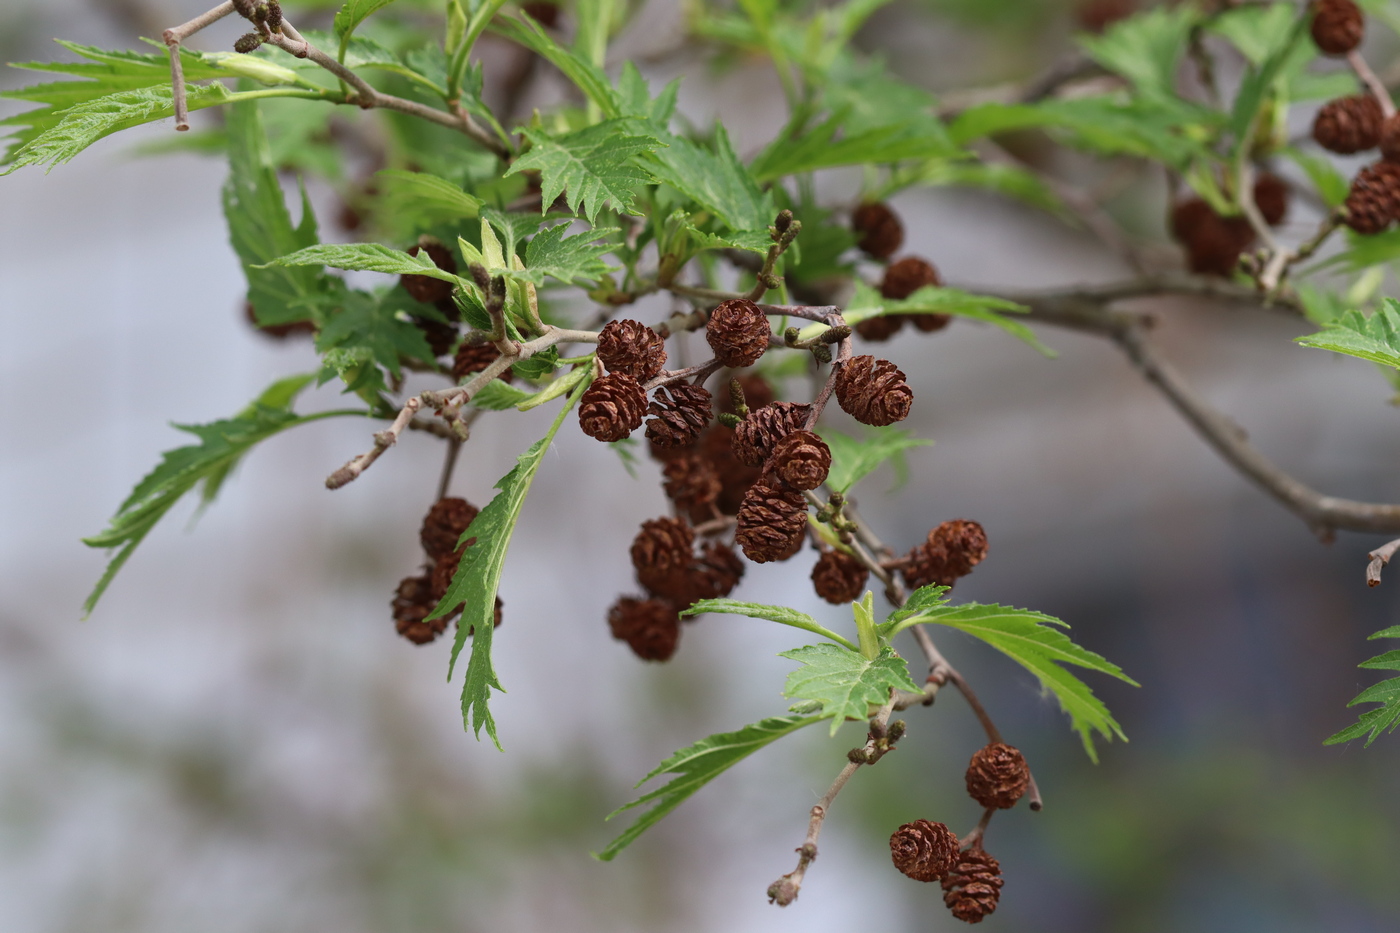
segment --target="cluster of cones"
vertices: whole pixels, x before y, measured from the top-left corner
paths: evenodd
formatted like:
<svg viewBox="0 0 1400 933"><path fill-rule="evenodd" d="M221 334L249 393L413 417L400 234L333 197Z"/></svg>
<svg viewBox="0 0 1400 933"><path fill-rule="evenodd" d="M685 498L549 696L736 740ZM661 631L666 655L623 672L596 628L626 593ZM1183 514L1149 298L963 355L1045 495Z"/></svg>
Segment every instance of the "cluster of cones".
<svg viewBox="0 0 1400 933"><path fill-rule="evenodd" d="M939 286L943 283L935 266L924 258L910 255L891 262L893 256L904 243L904 227L898 216L889 205L882 202L864 202L852 212L851 224L859 248L873 259L886 264L879 290L883 298L902 301L924 286ZM929 333L941 330L948 325L952 317L942 314L886 314L859 322L853 329L864 340L877 342L889 340L908 323L921 332Z"/></svg>
<svg viewBox="0 0 1400 933"><path fill-rule="evenodd" d="M404 578L397 587L391 605L397 633L419 645L432 642L444 631L448 622L462 613L465 604L459 604L443 615L433 619L427 618L446 595L467 547L475 543L475 538L460 540L480 510L463 499L448 496L437 501L426 514L420 530L420 539L426 558L423 570L417 575ZM502 602L497 596L493 624L500 626L502 614Z"/></svg>

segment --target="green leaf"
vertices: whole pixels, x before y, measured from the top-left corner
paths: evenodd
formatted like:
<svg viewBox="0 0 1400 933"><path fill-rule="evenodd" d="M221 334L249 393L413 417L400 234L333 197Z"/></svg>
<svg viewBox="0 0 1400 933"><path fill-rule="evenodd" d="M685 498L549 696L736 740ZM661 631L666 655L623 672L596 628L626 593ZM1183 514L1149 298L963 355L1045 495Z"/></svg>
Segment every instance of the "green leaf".
<svg viewBox="0 0 1400 933"><path fill-rule="evenodd" d="M493 379L480 389L471 399L471 404L479 408L490 411L498 411L510 409L533 398L531 393L508 384L499 379Z"/></svg>
<svg viewBox="0 0 1400 933"><path fill-rule="evenodd" d="M896 488L907 478L907 467L904 461L904 451L930 445L934 441L913 437L909 432L889 427L868 429L863 441L835 431L822 431L821 436L831 450L832 462L826 481L831 490L845 494L856 483L887 461L892 461L897 477Z"/></svg>
<svg viewBox="0 0 1400 933"><path fill-rule="evenodd" d="M1400 368L1400 302L1387 297L1369 319L1358 310L1350 310L1328 324L1324 331L1295 339L1304 346L1330 350L1391 367Z"/></svg>
<svg viewBox="0 0 1400 933"><path fill-rule="evenodd" d="M651 826L656 824L707 783L751 754L804 727L820 721L820 717L779 716L765 719L733 732L714 734L674 753L638 782L637 787L662 774L678 775L662 787L647 793L610 814L610 819L630 809L650 803L655 804L594 857L604 861L610 861Z"/></svg>
<svg viewBox="0 0 1400 933"><path fill-rule="evenodd" d="M357 243L353 244L324 244L312 246L275 259L272 264L286 266L324 266L355 271L371 271L389 274L418 274L461 285L461 280L455 275L438 268L424 250L416 256L375 243Z"/></svg>
<svg viewBox="0 0 1400 933"><path fill-rule="evenodd" d="M1173 9L1158 7L1115 23L1100 36L1081 36L1078 41L1091 58L1108 69L1128 79L1140 94L1174 96L1177 70L1191 30L1200 19L1200 13L1193 5L1187 4Z"/></svg>
<svg viewBox="0 0 1400 933"><path fill-rule="evenodd" d="M561 70L601 111L604 117L615 118L623 116L619 98L601 69L572 51L558 45L533 18L515 19L502 15L493 21L492 27L507 38L535 52Z"/></svg>
<svg viewBox="0 0 1400 933"><path fill-rule="evenodd" d="M384 191L386 203L392 204L395 216L400 222L428 227L453 221L476 218L479 214L483 201L467 193L457 184L432 174L393 169L386 169L375 174Z"/></svg>
<svg viewBox="0 0 1400 933"><path fill-rule="evenodd" d="M319 319L333 293L333 285L320 270L265 265L278 257L318 243L315 213L303 191L300 226L293 226L269 147L258 104L252 100L234 103L228 110L226 128L230 173L221 197L232 245L242 264L248 283L248 300L252 303L256 320L265 326Z"/></svg>
<svg viewBox="0 0 1400 933"><path fill-rule="evenodd" d="M362 22L380 9L390 4L394 0L347 0L334 17L333 28L336 35L341 39L342 49L346 48L351 35Z"/></svg>
<svg viewBox="0 0 1400 933"><path fill-rule="evenodd" d="M744 602L728 599L700 600L680 613L681 617L711 612L741 615L776 622L820 635L850 650L858 650L854 643L819 624L809 615L787 607Z"/></svg>
<svg viewBox="0 0 1400 933"><path fill-rule="evenodd" d="M832 718L830 733L834 735L846 719L865 720L870 716L870 707L884 705L889 699L891 690L899 689L917 693L920 688L910 677L906 661L888 646L884 646L872 661L858 652L838 645L819 644L782 652L779 656L800 662L803 666L788 675L783 694L790 699L815 701L822 704L821 718Z"/></svg>
<svg viewBox="0 0 1400 933"><path fill-rule="evenodd" d="M880 636L888 640L909 626L902 624L912 618L925 614L946 604L947 600L946 595L952 588L942 585L933 584L918 588L907 597L903 606L891 613L885 622L879 626ZM909 624L918 624L917 621Z"/></svg>
<svg viewBox="0 0 1400 933"><path fill-rule="evenodd" d="M506 175L533 169L541 173L542 203L546 209L565 191L569 209L577 212L581 206L590 223L595 222L598 213L608 202L619 212L640 213L633 207L637 189L655 180L650 173L636 164L636 156L664 147L664 143L653 136L628 134L627 129L635 124L630 120L612 120L560 136L552 136L540 130L527 127L522 131L532 144L530 150L514 161Z"/></svg>
<svg viewBox="0 0 1400 933"><path fill-rule="evenodd" d="M501 747L489 705L491 690L503 691L491 658L495 601L505 557L526 496L553 439L590 381L582 380L555 419L546 435L518 457L517 464L494 487L501 491L482 509L460 540L477 540L465 550L447 592L429 618L440 617L459 604L465 604L452 649L448 675L449 681L469 632L474 631L472 648L463 684L462 705L464 723L478 738L483 725L497 748Z"/></svg>
<svg viewBox="0 0 1400 933"><path fill-rule="evenodd" d="M768 182L788 175L841 166L890 163L913 159L947 158L960 154L939 123L929 120L917 120L871 128L855 133L840 134L845 114L837 114L815 128L805 127L791 136L782 134L750 164L750 172L758 182Z"/></svg>
<svg viewBox="0 0 1400 933"><path fill-rule="evenodd" d="M668 127L676 109L679 89L679 77L667 84L656 98L651 97L648 85L634 63L629 60L624 63L617 87L617 93L622 111L626 115L640 119L664 130Z"/></svg>
<svg viewBox="0 0 1400 933"><path fill-rule="evenodd" d="M699 205L711 211L731 229L737 231L766 230L776 214L771 195L762 191L734 152L724 128L716 127L715 150L711 151L690 140L670 135L659 136L669 147L649 155L648 167L656 177Z"/></svg>
<svg viewBox="0 0 1400 933"><path fill-rule="evenodd" d="M1341 744L1367 735L1365 747L1369 747L1384 731L1394 732L1400 725L1400 677L1373 684L1348 703L1349 707L1365 703L1380 703L1381 707L1361 713L1357 722L1333 735L1324 741L1325 745ZM1366 669L1400 670L1400 651L1390 651L1361 663L1359 667ZM1368 640L1383 638L1400 638L1400 626L1394 626L1372 634Z"/></svg>
<svg viewBox="0 0 1400 933"><path fill-rule="evenodd" d="M1327 207L1332 208L1340 206L1346 199L1349 192L1350 182L1333 164L1331 160L1315 153L1305 152L1293 147L1282 149L1280 154L1295 162L1306 174Z"/></svg>
<svg viewBox="0 0 1400 933"><path fill-rule="evenodd" d="M509 274L541 285L546 275L570 285L577 280L595 281L609 271L610 267L600 258L614 248L611 242L596 243L599 238L617 232L612 228L594 229L569 237L563 237L569 224L560 224L541 231L527 245L524 272L514 271Z"/></svg>
<svg viewBox="0 0 1400 933"><path fill-rule="evenodd" d="M291 401L314 379L311 375L299 375L275 382L255 401L232 418L203 425L174 425L181 430L197 436L199 443L166 451L155 469L141 480L111 519L106 530L83 541L90 547L118 550L84 604L84 614L90 614L117 573L153 527L186 494L203 484L202 501L210 502L238 460L257 443L288 428L324 418L342 415L366 415L364 411L333 411L298 417L290 409Z"/></svg>
<svg viewBox="0 0 1400 933"><path fill-rule="evenodd" d="M867 319L888 314L944 314L970 318L994 325L1017 337L1047 357L1056 357L1056 352L1043 344L1030 328L1000 312L1025 313L1028 309L1024 306L1006 299L977 295L956 289L928 286L921 288L904 300L886 299L864 282L855 281L855 292L842 317L852 325ZM805 328L802 333L816 332L822 325Z"/></svg>
<svg viewBox="0 0 1400 933"><path fill-rule="evenodd" d="M1080 736L1091 760L1097 762L1097 754L1092 741L1092 732L1096 731L1110 741L1114 735L1126 741L1121 728L1103 704L1084 683L1059 664L1070 664L1101 672L1137 686L1120 668L1100 656L1077 645L1053 626L1067 627L1061 620L1038 612L996 605L973 604L955 606L939 606L914 617L919 621L949 626L979 638L1019 663L1039 679L1043 687L1054 693Z"/></svg>
<svg viewBox="0 0 1400 933"><path fill-rule="evenodd" d="M323 354L335 350L348 352L349 356L333 358L330 362L348 359L358 362L373 362L396 378L402 375L401 358L409 358L431 366L435 358L422 330L400 315L408 296L387 292L377 297L360 291L346 291L338 309L329 316L317 335L316 347ZM367 373L358 371L359 380L346 383L369 398L386 386L382 380L363 381ZM343 379L347 374L340 366L336 368ZM330 376L330 372L322 372L322 382Z"/></svg>

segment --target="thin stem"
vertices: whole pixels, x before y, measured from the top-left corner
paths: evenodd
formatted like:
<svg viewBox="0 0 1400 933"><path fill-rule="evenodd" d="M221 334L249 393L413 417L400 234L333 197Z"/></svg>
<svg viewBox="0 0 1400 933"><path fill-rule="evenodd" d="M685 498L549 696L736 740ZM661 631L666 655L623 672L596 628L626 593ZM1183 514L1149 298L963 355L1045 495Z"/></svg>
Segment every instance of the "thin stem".
<svg viewBox="0 0 1400 933"><path fill-rule="evenodd" d="M995 808L987 808L975 828L966 835L961 841L968 850L980 850L988 826L992 817L996 812Z"/></svg>
<svg viewBox="0 0 1400 933"><path fill-rule="evenodd" d="M1371 559L1366 572L1367 586L1374 587L1381 583L1382 568L1387 565L1397 549L1400 549L1400 539L1395 539L1368 553Z"/></svg>
<svg viewBox="0 0 1400 933"><path fill-rule="evenodd" d="M453 474L463 442L458 438L454 436L448 438L446 452L438 486L437 499L440 500L447 497Z"/></svg>

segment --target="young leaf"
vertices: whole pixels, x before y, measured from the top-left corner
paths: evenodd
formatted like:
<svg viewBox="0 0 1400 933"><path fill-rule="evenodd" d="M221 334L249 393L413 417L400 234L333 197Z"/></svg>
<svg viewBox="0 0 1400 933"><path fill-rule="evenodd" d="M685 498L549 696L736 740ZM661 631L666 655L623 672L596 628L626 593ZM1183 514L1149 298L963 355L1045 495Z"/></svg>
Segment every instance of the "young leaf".
<svg viewBox="0 0 1400 933"><path fill-rule="evenodd" d="M1400 302L1387 298L1369 318L1357 310L1349 310L1328 324L1324 330L1316 334L1295 338L1296 342L1304 346L1330 350L1391 367L1400 368Z"/></svg>
<svg viewBox="0 0 1400 933"><path fill-rule="evenodd" d="M733 732L714 734L674 753L638 782L637 787L662 774L676 774L666 785L647 793L610 814L607 820L635 807L654 802L653 806L594 857L608 862L649 828L657 823L707 783L746 757L785 736L819 721L821 716L793 716L769 717Z"/></svg>
<svg viewBox="0 0 1400 933"><path fill-rule="evenodd" d="M1349 702L1349 707L1364 703L1380 703L1381 707L1361 713L1357 722L1323 741L1325 745L1340 744L1368 735L1365 747L1369 747L1381 733L1387 731L1394 732L1400 725L1400 678L1394 678L1372 685ZM1365 669L1400 670L1400 650L1392 650L1364 662L1358 666ZM1400 626L1394 626L1372 634L1368 640L1383 638L1400 638Z"/></svg>
<svg viewBox="0 0 1400 933"><path fill-rule="evenodd" d="M734 152L724 128L720 126L716 128L715 151L709 151L693 141L667 134L659 137L668 147L648 156L647 166L658 179L700 205L715 213L731 231L766 230L776 214L771 193L762 191Z"/></svg>
<svg viewBox="0 0 1400 933"><path fill-rule="evenodd" d="M395 214L402 220L414 221L426 226L452 221L476 218L482 205L481 200L463 191L459 185L431 174L393 169L387 169L376 173L375 177L380 180L387 200L393 204Z"/></svg>
<svg viewBox="0 0 1400 933"><path fill-rule="evenodd" d="M565 191L570 210L577 212L581 206L590 223L594 223L598 212L608 203L621 212L638 213L633 206L636 190L655 179L636 163L636 156L664 147L664 143L653 136L628 134L627 129L635 124L629 120L615 120L602 123L565 135L555 136L528 127L523 130L532 147L511 165L506 175L534 169L541 173L542 204L546 210Z"/></svg>
<svg viewBox="0 0 1400 933"><path fill-rule="evenodd" d="M854 643L819 624L809 615L787 607L744 602L728 599L709 599L699 601L680 613L681 617L711 612L741 615L776 622L818 634L853 651L859 650Z"/></svg>
<svg viewBox="0 0 1400 933"><path fill-rule="evenodd" d="M914 617L920 621L953 627L979 638L1006 654L1036 676L1044 687L1054 693L1080 735L1087 754L1097 763L1091 732L1097 731L1108 741L1115 735L1126 741L1121 728L1103 704L1084 683L1056 662L1075 665L1102 672L1136 686L1118 667L1100 656L1077 645L1053 626L1067 627L1061 620L1038 612L996 605L965 604L958 606L939 606Z"/></svg>
<svg viewBox="0 0 1400 933"><path fill-rule="evenodd" d="M531 393L508 384L499 379L493 379L480 389L471 399L471 404L479 408L490 411L498 411L510 409L523 402L529 401L533 397Z"/></svg>
<svg viewBox="0 0 1400 933"><path fill-rule="evenodd" d="M341 39L342 55L350 40L351 35L362 22L380 9L390 4L394 0L347 0L334 17L333 26L335 33Z"/></svg>
<svg viewBox="0 0 1400 933"><path fill-rule="evenodd" d="M346 270L379 272L389 274L417 274L459 284L458 277L437 267L425 251L415 256L376 243L356 243L352 244L325 244L308 247L288 255L278 257L272 264L286 266L327 266Z"/></svg>
<svg viewBox="0 0 1400 933"><path fill-rule="evenodd" d="M112 580L151 529L187 493L203 483L203 501L210 502L235 464L255 444L285 429L327 417L369 414L363 411L332 411L297 417L289 408L296 395L312 381L312 375L299 375L274 383L255 401L232 418L203 425L174 425L180 430L196 435L201 442L165 452L156 468L141 480L111 519L106 530L83 541L90 547L118 550L84 604L84 614L90 614Z"/></svg>
<svg viewBox="0 0 1400 933"><path fill-rule="evenodd" d="M580 279L594 281L609 271L608 265L601 261L601 256L613 249L613 243L595 243L599 238L615 232L615 228L599 228L569 237L563 237L569 224L560 224L541 231L531 239L526 250L525 271L509 273L540 285L547 275L568 284Z"/></svg>
<svg viewBox="0 0 1400 933"><path fill-rule="evenodd" d="M791 699L816 701L822 704L821 717L833 719L830 731L833 736L846 719L866 720L871 706L879 706L888 702L891 688L917 692L920 688L910 677L905 660L888 646L883 647L872 661L856 651L834 644L819 644L782 652L780 656L801 662L803 666L788 675L783 695Z"/></svg>
<svg viewBox="0 0 1400 933"><path fill-rule="evenodd" d="M934 584L918 588L906 598L904 605L892 613L880 627L880 635L887 640L908 626L900 624L906 620L923 615L946 604L947 600L946 595L951 588L947 586Z"/></svg>
<svg viewBox="0 0 1400 933"><path fill-rule="evenodd" d="M463 684L462 705L464 723L478 738L483 725L497 748L501 748L489 703L492 689L504 692L496 674L491 657L495 601L505 557L526 496L553 439L590 381L581 380L544 437L518 457L517 465L495 485L500 492L480 512L460 540L477 539L473 545L464 549L463 557L447 591L430 618L440 617L453 607L465 603L453 646L449 667L449 680L469 633L474 632L472 648Z"/></svg>
<svg viewBox="0 0 1400 933"><path fill-rule="evenodd" d="M408 301L403 293L387 292L377 296L363 292L344 290L339 306L327 319L317 335L316 344L318 352L327 353L333 350L348 351L367 362L372 362L396 378L402 375L400 358L407 358L431 365L434 355L421 329L399 316L400 306ZM353 385L356 390L367 389L371 394L385 387L382 379L372 379Z"/></svg>
<svg viewBox="0 0 1400 933"><path fill-rule="evenodd" d="M826 482L832 490L844 494L857 482L887 461L892 461L897 477L897 486L907 476L907 467L904 462L904 451L930 445L934 441L913 437L909 432L890 427L866 430L866 440L858 440L835 431L824 431L820 434L831 450L832 462Z"/></svg>

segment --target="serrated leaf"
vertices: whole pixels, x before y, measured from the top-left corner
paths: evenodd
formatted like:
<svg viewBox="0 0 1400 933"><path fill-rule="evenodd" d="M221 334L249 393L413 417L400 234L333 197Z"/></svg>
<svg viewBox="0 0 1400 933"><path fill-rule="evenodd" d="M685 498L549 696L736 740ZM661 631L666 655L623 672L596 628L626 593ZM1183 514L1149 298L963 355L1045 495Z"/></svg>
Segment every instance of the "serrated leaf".
<svg viewBox="0 0 1400 933"><path fill-rule="evenodd" d="M203 501L210 502L238 460L257 443L291 427L332 416L369 414L361 411L333 411L298 417L290 409L292 400L314 379L312 375L300 375L277 381L246 408L232 418L201 425L174 425L200 439L199 443L166 451L157 467L144 477L120 506L104 531L83 541L92 548L118 549L83 606L85 615L90 613L122 566L161 518L183 497L203 483Z"/></svg>
<svg viewBox="0 0 1400 933"><path fill-rule="evenodd" d="M391 292L376 296L363 292L346 290L338 310L329 315L317 335L316 348L324 354L334 350L356 354L353 358L373 362L396 378L402 375L401 359L408 358L430 365L434 362L434 355L421 329L400 316L401 297ZM371 383L360 382L353 386L356 390L379 391L385 386L381 380ZM355 351L367 351L367 355Z"/></svg>
<svg viewBox="0 0 1400 933"><path fill-rule="evenodd" d="M351 244L322 244L308 247L275 259L272 264L286 266L324 266L353 271L369 271L400 275L407 274L423 275L460 285L459 277L437 267L424 250L416 256L375 243L355 243Z"/></svg>
<svg viewBox="0 0 1400 933"><path fill-rule="evenodd" d="M1295 162L1306 174L1327 207L1332 208L1340 206L1346 199L1349 192L1350 182L1333 164L1331 160L1317 154L1303 151L1293 147L1287 147L1279 153Z"/></svg>
<svg viewBox="0 0 1400 933"><path fill-rule="evenodd" d="M1365 747L1369 747L1384 731L1394 732L1400 725L1400 677L1373 684L1348 703L1348 707L1366 703L1380 703L1380 707L1361 713L1357 722L1326 739L1323 744L1330 745L1344 743L1367 735ZM1400 670L1400 651L1390 651L1362 663L1358 667L1370 669ZM1400 638L1400 626L1394 626L1372 634L1368 640L1383 638Z"/></svg>
<svg viewBox="0 0 1400 933"><path fill-rule="evenodd" d="M335 33L344 43L362 22L380 9L390 4L394 0L347 0L334 17L333 28Z"/></svg>
<svg viewBox="0 0 1400 933"><path fill-rule="evenodd" d="M483 726L498 749L501 745L489 706L491 690L503 691L490 656L494 629L494 606L506 555L527 494L553 439L591 380L582 380L555 419L546 435L517 458L517 464L494 486L500 492L481 510L459 541L476 540L464 552L447 592L429 618L440 617L459 604L465 605L454 640L448 672L449 681L469 633L473 633L472 648L463 684L462 705L464 725L478 737Z"/></svg>
<svg viewBox="0 0 1400 933"><path fill-rule="evenodd" d="M819 433L831 450L832 462L825 483L834 491L844 494L856 483L887 461L891 461L896 473L896 488L907 478L907 467L904 462L904 452L911 449L932 445L933 441L915 437L909 432L890 427L867 429L865 440L860 440L830 429Z"/></svg>
<svg viewBox="0 0 1400 933"><path fill-rule="evenodd" d="M1106 68L1128 79L1139 93L1152 95L1173 96L1178 67L1192 29L1201 19L1200 11L1190 4L1171 9L1158 7L1119 21L1111 26L1101 36L1080 36L1079 42L1089 56Z"/></svg>
<svg viewBox="0 0 1400 933"><path fill-rule="evenodd" d="M901 607L890 614L886 621L879 626L880 635L887 639L905 628L901 623L911 618L925 614L946 604L947 600L946 595L951 588L944 585L932 584L919 587L909 595Z"/></svg>
<svg viewBox="0 0 1400 933"><path fill-rule="evenodd" d="M650 155L646 164L656 177L699 205L713 212L732 231L766 230L776 215L771 193L762 191L734 152L723 125L716 128L714 152L690 140L677 136L656 134L668 147Z"/></svg>
<svg viewBox="0 0 1400 933"><path fill-rule="evenodd" d="M709 599L698 601L680 613L682 617L710 612L741 615L776 622L820 635L851 650L858 650L854 643L823 626L810 616L788 607L737 601L729 599Z"/></svg>
<svg viewBox="0 0 1400 933"><path fill-rule="evenodd" d="M1054 693L1078 733L1091 760L1098 762L1091 734L1096 731L1110 741L1115 735L1126 742L1123 731L1104 705L1083 682L1059 665L1070 664L1098 671L1138 687L1118 666L1074 643L1055 626L1068 628L1061 620L1038 612L997 605L974 604L939 606L914 617L921 621L953 627L976 637L1014 659L1038 678L1043 687Z"/></svg>
<svg viewBox="0 0 1400 933"><path fill-rule="evenodd" d="M714 734L674 753L638 782L637 787L662 774L678 775L665 785L647 793L610 814L610 819L630 809L650 803L655 804L595 856L608 862L649 828L657 823L707 783L751 754L804 727L820 721L820 717L791 715L767 718L732 732Z"/></svg>
<svg viewBox="0 0 1400 933"><path fill-rule="evenodd" d="M388 169L376 173L375 178L379 179L387 202L392 204L395 217L402 222L420 225L426 227L447 222L478 217L483 202L463 190L461 186L438 176L423 172Z"/></svg>
<svg viewBox="0 0 1400 933"><path fill-rule="evenodd" d="M1400 368L1400 302L1387 298L1369 318L1357 310L1349 310L1328 324L1324 330L1316 334L1295 338L1296 342L1304 346L1329 350L1363 359L1386 366Z"/></svg>
<svg viewBox="0 0 1400 933"><path fill-rule="evenodd" d="M1029 309L1015 302L995 297L972 294L958 289L929 286L921 288L902 300L884 298L874 289L860 281L856 281L854 293L842 317L853 325L867 319L888 314L943 314L970 318L994 325L1017 337L1047 357L1056 357L1056 352L1042 343L1030 328L1015 319L1006 317L1003 312L1024 313ZM802 333L815 332L821 325L805 328Z"/></svg>
<svg viewBox="0 0 1400 933"><path fill-rule="evenodd" d="M479 408L490 411L498 411L510 409L521 403L529 400L533 397L531 393L508 384L499 379L494 379L485 384L471 399L471 404Z"/></svg>
<svg viewBox="0 0 1400 933"><path fill-rule="evenodd" d="M619 98L601 69L572 51L557 44L540 25L530 18L516 19L506 16L498 16L492 23L491 28L513 41L535 52L555 66L600 109L604 117L615 118L622 116Z"/></svg>
<svg viewBox="0 0 1400 933"><path fill-rule="evenodd" d="M568 237L563 236L570 225L562 224L539 231L527 245L525 260L526 269L513 271L507 274L541 285L547 275L567 284L580 280L593 281L606 274L611 268L600 259L614 248L610 242L597 243L598 238L617 232L611 228L595 229Z"/></svg>
<svg viewBox="0 0 1400 933"><path fill-rule="evenodd" d="M666 85L656 98L652 98L646 81L632 61L626 61L623 65L616 91L622 111L626 115L646 121L664 130L668 127L676 109L680 79L676 78Z"/></svg>
<svg viewBox="0 0 1400 933"><path fill-rule="evenodd" d="M228 107L226 129L230 173L222 193L223 207L232 245L240 260L248 282L248 298L258 324L275 325L318 319L333 294L334 284L318 269L266 266L272 259L318 243L317 223L310 203L303 190L301 224L293 226L269 147L257 102L244 100Z"/></svg>
<svg viewBox="0 0 1400 933"><path fill-rule="evenodd" d="M654 181L653 175L635 162L637 156L666 146L654 136L629 134L627 130L635 124L629 120L610 120L572 133L556 136L528 127L522 131L532 144L530 150L515 160L506 175L533 169L541 173L542 206L547 210L561 192L565 193L569 209L576 212L581 208L591 224L599 212L609 202L616 211L636 214L634 199L639 188Z"/></svg>
<svg viewBox="0 0 1400 933"><path fill-rule="evenodd" d="M920 688L909 675L907 663L889 646L883 647L872 661L858 651L832 644L819 644L782 652L779 656L800 662L803 666L788 675L783 694L790 699L814 701L822 704L821 718L832 718L830 733L834 735L846 719L866 720L872 706L878 707L888 702L891 690L898 689L917 693Z"/></svg>
<svg viewBox="0 0 1400 933"><path fill-rule="evenodd" d="M913 159L928 159L952 157L960 153L936 119L918 119L865 129L858 132L841 132L845 121L845 113L837 113L816 127L804 127L790 135L782 134L751 163L749 170L754 178L761 183L776 180L784 176L840 166L891 163Z"/></svg>

